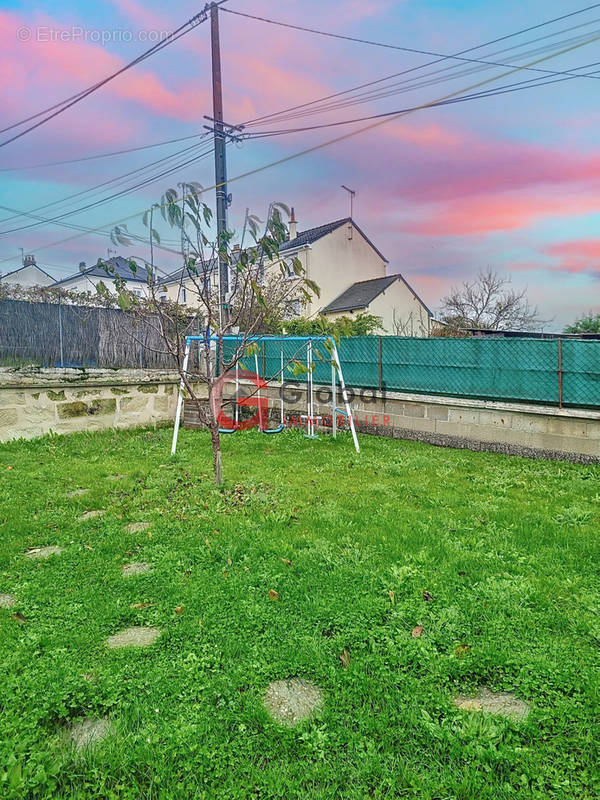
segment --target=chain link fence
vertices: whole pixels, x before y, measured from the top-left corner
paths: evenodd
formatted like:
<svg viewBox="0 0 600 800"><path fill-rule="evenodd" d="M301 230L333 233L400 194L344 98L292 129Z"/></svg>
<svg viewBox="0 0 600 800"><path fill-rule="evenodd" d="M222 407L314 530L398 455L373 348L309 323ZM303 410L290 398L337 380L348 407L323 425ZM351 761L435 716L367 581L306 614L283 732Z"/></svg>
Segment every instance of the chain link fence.
<svg viewBox="0 0 600 800"><path fill-rule="evenodd" d="M383 391L461 397L494 401L509 401L564 406L600 407L600 342L574 339L492 338L456 339L364 336L341 339L338 350L345 381L348 387L377 389ZM306 364L307 348L296 341L282 342L265 339L259 343L258 363L260 375L268 381L281 380L281 351L284 356L284 380L291 382L305 382L307 374L293 370L296 360ZM313 349L313 379L316 384L331 384L330 354L322 343L315 343ZM255 371L254 356L245 360L245 367ZM235 347L230 342L224 356L230 358Z"/></svg>
<svg viewBox="0 0 600 800"><path fill-rule="evenodd" d="M365 336L341 339L338 349L345 380L348 387L492 400L600 408L600 341L576 339L492 338L416 338L392 336ZM155 325L120 310L6 300L0 303L0 366L34 365L57 367L173 369L175 365ZM254 373L257 360L259 374L268 381L281 381L281 358L283 353L283 380L290 382L306 382L307 343L296 339L282 340L260 339L256 361L253 355L243 359L245 368ZM313 380L315 384L331 384L331 356L323 342L313 342ZM226 341L223 356L229 362L235 350L235 343ZM197 333L197 322L191 322L189 333Z"/></svg>

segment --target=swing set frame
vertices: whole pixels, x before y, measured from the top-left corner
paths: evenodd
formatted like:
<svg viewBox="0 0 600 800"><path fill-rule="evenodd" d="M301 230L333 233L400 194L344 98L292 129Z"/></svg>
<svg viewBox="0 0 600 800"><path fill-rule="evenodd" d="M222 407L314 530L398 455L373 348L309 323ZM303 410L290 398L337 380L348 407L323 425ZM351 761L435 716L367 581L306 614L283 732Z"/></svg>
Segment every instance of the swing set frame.
<svg viewBox="0 0 600 800"><path fill-rule="evenodd" d="M316 424L320 418L315 417L313 369L313 343L326 343L332 357L331 366L332 433L335 439L338 430L337 415L345 417L348 421L356 452L361 453L353 416L349 401L341 365L335 340L330 336L272 336L250 336L243 340L243 348L253 344L281 342L281 369L279 386L283 389L285 368L283 344L287 342L295 342L306 344L307 362L307 414L301 417L307 423L307 432L305 436L310 439L316 439ZM232 342L239 346L240 337L232 335L220 337L208 333L203 336L187 336L185 347L181 382L180 382L171 452L173 456L176 452L184 399L185 381L184 377L188 372L191 349L194 342L202 343L213 342L218 346L219 343ZM273 429L263 428L261 423L261 432L268 434L276 434L285 430L285 413L283 391L281 397L281 421L279 427ZM345 410L337 408L338 382L341 395ZM239 387L239 355L235 364L236 387ZM236 428L219 430L223 434L232 434L236 432ZM260 378L258 367L258 354L254 353L256 373ZM257 396L259 410L261 407L261 391L259 386ZM236 401L236 423L238 419L238 405Z"/></svg>

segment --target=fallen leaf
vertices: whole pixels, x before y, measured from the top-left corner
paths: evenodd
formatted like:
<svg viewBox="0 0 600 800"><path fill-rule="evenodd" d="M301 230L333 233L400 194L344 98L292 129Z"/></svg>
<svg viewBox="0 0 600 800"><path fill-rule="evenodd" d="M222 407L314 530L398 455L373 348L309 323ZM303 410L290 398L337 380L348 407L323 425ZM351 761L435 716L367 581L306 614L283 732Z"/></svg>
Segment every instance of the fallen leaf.
<svg viewBox="0 0 600 800"><path fill-rule="evenodd" d="M424 591L423 594L423 599L427 602L433 602L434 600L433 596L427 591Z"/></svg>
<svg viewBox="0 0 600 800"><path fill-rule="evenodd" d="M390 601L392 605L395 605L395 594L391 589L388 594L389 594Z"/></svg>
<svg viewBox="0 0 600 800"><path fill-rule="evenodd" d="M153 533L149 531L147 534L147 538L150 539L154 538L153 537L152 534Z"/></svg>
<svg viewBox="0 0 600 800"><path fill-rule="evenodd" d="M83 545L84 549L91 551L93 551L93 547L88 545Z"/></svg>
<svg viewBox="0 0 600 800"><path fill-rule="evenodd" d="M244 566L245 573L246 572L250 572L250 569L246 566Z"/></svg>
<svg viewBox="0 0 600 800"><path fill-rule="evenodd" d="M470 645L461 644L455 648L454 653L456 657L460 658L467 654L471 649Z"/></svg>
<svg viewBox="0 0 600 800"><path fill-rule="evenodd" d="M205 541L206 546L210 548L211 546L211 544L208 538L206 538Z"/></svg>
<svg viewBox="0 0 600 800"><path fill-rule="evenodd" d="M272 589L270 590L269 591L269 598L272 600L279 600L279 593L276 591Z"/></svg>
<svg viewBox="0 0 600 800"><path fill-rule="evenodd" d="M27 621L24 615L20 612L16 612L12 614L11 613L11 618L15 620L21 624L25 624Z"/></svg>
<svg viewBox="0 0 600 800"><path fill-rule="evenodd" d="M281 560L284 564L288 566L292 566L292 561L286 558L283 558L282 556Z"/></svg>
<svg viewBox="0 0 600 800"><path fill-rule="evenodd" d="M147 603L139 602L141 603L134 604L130 607L134 610L142 610L151 607L151 604Z"/></svg>
<svg viewBox="0 0 600 800"><path fill-rule="evenodd" d="M177 614L181 614L185 611L185 607L183 606L179 606L175 608L175 613Z"/></svg>
<svg viewBox="0 0 600 800"><path fill-rule="evenodd" d="M12 466L7 466L6 468L7 472L8 470L12 470L15 468Z"/></svg>
<svg viewBox="0 0 600 800"><path fill-rule="evenodd" d="M233 563L231 558L228 558L227 561L228 565L231 567Z"/></svg>
<svg viewBox="0 0 600 800"><path fill-rule="evenodd" d="M424 631L424 628L421 626L415 626L412 631L412 637L415 638L420 638Z"/></svg>
<svg viewBox="0 0 600 800"><path fill-rule="evenodd" d="M350 666L350 660L351 660L349 651L346 648L341 652L339 657L343 668L346 669Z"/></svg>

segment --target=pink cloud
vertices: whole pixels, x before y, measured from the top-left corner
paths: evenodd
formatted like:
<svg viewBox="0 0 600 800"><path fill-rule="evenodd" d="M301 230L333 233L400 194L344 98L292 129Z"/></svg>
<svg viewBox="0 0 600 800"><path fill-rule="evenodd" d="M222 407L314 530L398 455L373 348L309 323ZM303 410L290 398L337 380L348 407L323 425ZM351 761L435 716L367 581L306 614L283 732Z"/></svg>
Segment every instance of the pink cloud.
<svg viewBox="0 0 600 800"><path fill-rule="evenodd" d="M546 248L545 252L559 261L558 265L554 269L572 274L585 273L593 273L597 276L600 275L600 239L582 239L552 244Z"/></svg>

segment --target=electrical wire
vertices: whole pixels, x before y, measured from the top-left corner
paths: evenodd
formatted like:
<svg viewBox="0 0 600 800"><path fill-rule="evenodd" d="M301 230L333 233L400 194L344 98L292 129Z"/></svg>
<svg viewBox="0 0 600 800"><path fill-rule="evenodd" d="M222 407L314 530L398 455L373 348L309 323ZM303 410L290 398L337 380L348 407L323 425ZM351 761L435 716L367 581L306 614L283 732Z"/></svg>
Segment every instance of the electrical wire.
<svg viewBox="0 0 600 800"><path fill-rule="evenodd" d="M96 185L72 194L60 199L39 206L30 210L33 212L41 211L50 208L54 206L61 205L81 196L91 193L110 185L125 180L131 176L153 168L158 165L169 161L192 151L201 146L200 142L182 149L173 154L169 155L127 172L122 175L115 177ZM22 214L17 214L12 217L8 217L0 220L0 225L13 219L18 217ZM0 230L0 235L13 231ZM210 134L206 133L202 137L204 138Z"/></svg>
<svg viewBox="0 0 600 800"><path fill-rule="evenodd" d="M0 172L6 172L21 171L74 164L132 153L154 148L205 137L207 133L200 133L187 136L162 141L125 149L105 153L95 154L78 158L28 165L22 165L10 167L0 167Z"/></svg>
<svg viewBox="0 0 600 800"><path fill-rule="evenodd" d="M18 133L0 143L0 147L3 147L36 129L65 111L102 87L120 75L181 38L207 19L207 12L206 7L203 11L193 17L166 37L132 61L102 80L82 91L52 106L2 129L0 129L0 133L12 130L50 112L47 116ZM215 5L219 6L229 0L218 0Z"/></svg>
<svg viewBox="0 0 600 800"><path fill-rule="evenodd" d="M247 120L244 124L245 126L289 112L308 107L326 100L332 99L356 90L368 87L445 61L451 58L457 58L467 53L472 52L555 23L588 11L597 8L600 4L595 4L545 21L514 32L462 50L450 56L443 56L427 63L406 69L401 72L340 92L327 96L316 101L312 101L294 106L279 112ZM566 32L588 24L583 24L568 28ZM233 9L222 9L229 13L233 13ZM553 36L558 34L552 33L547 36ZM234 12L238 15L242 12Z"/></svg>
<svg viewBox="0 0 600 800"><path fill-rule="evenodd" d="M456 97L526 68L579 48L583 44L577 44L551 55L547 55L525 65L518 67L498 76L493 76L439 98L407 111L400 112L394 116L377 120L365 126L280 158L267 164L247 171L229 179L227 183L236 182L313 153L359 135L376 129L392 121L399 119L412 113L432 107L436 103ZM105 227L112 229L116 226L137 218L150 209L142 209L130 215L97 227L93 231L101 230ZM77 234L45 245L37 250L47 249L61 245L79 238L85 234ZM209 191L219 188L225 184L216 184L205 189ZM14 259L14 255L0 260L0 263Z"/></svg>

